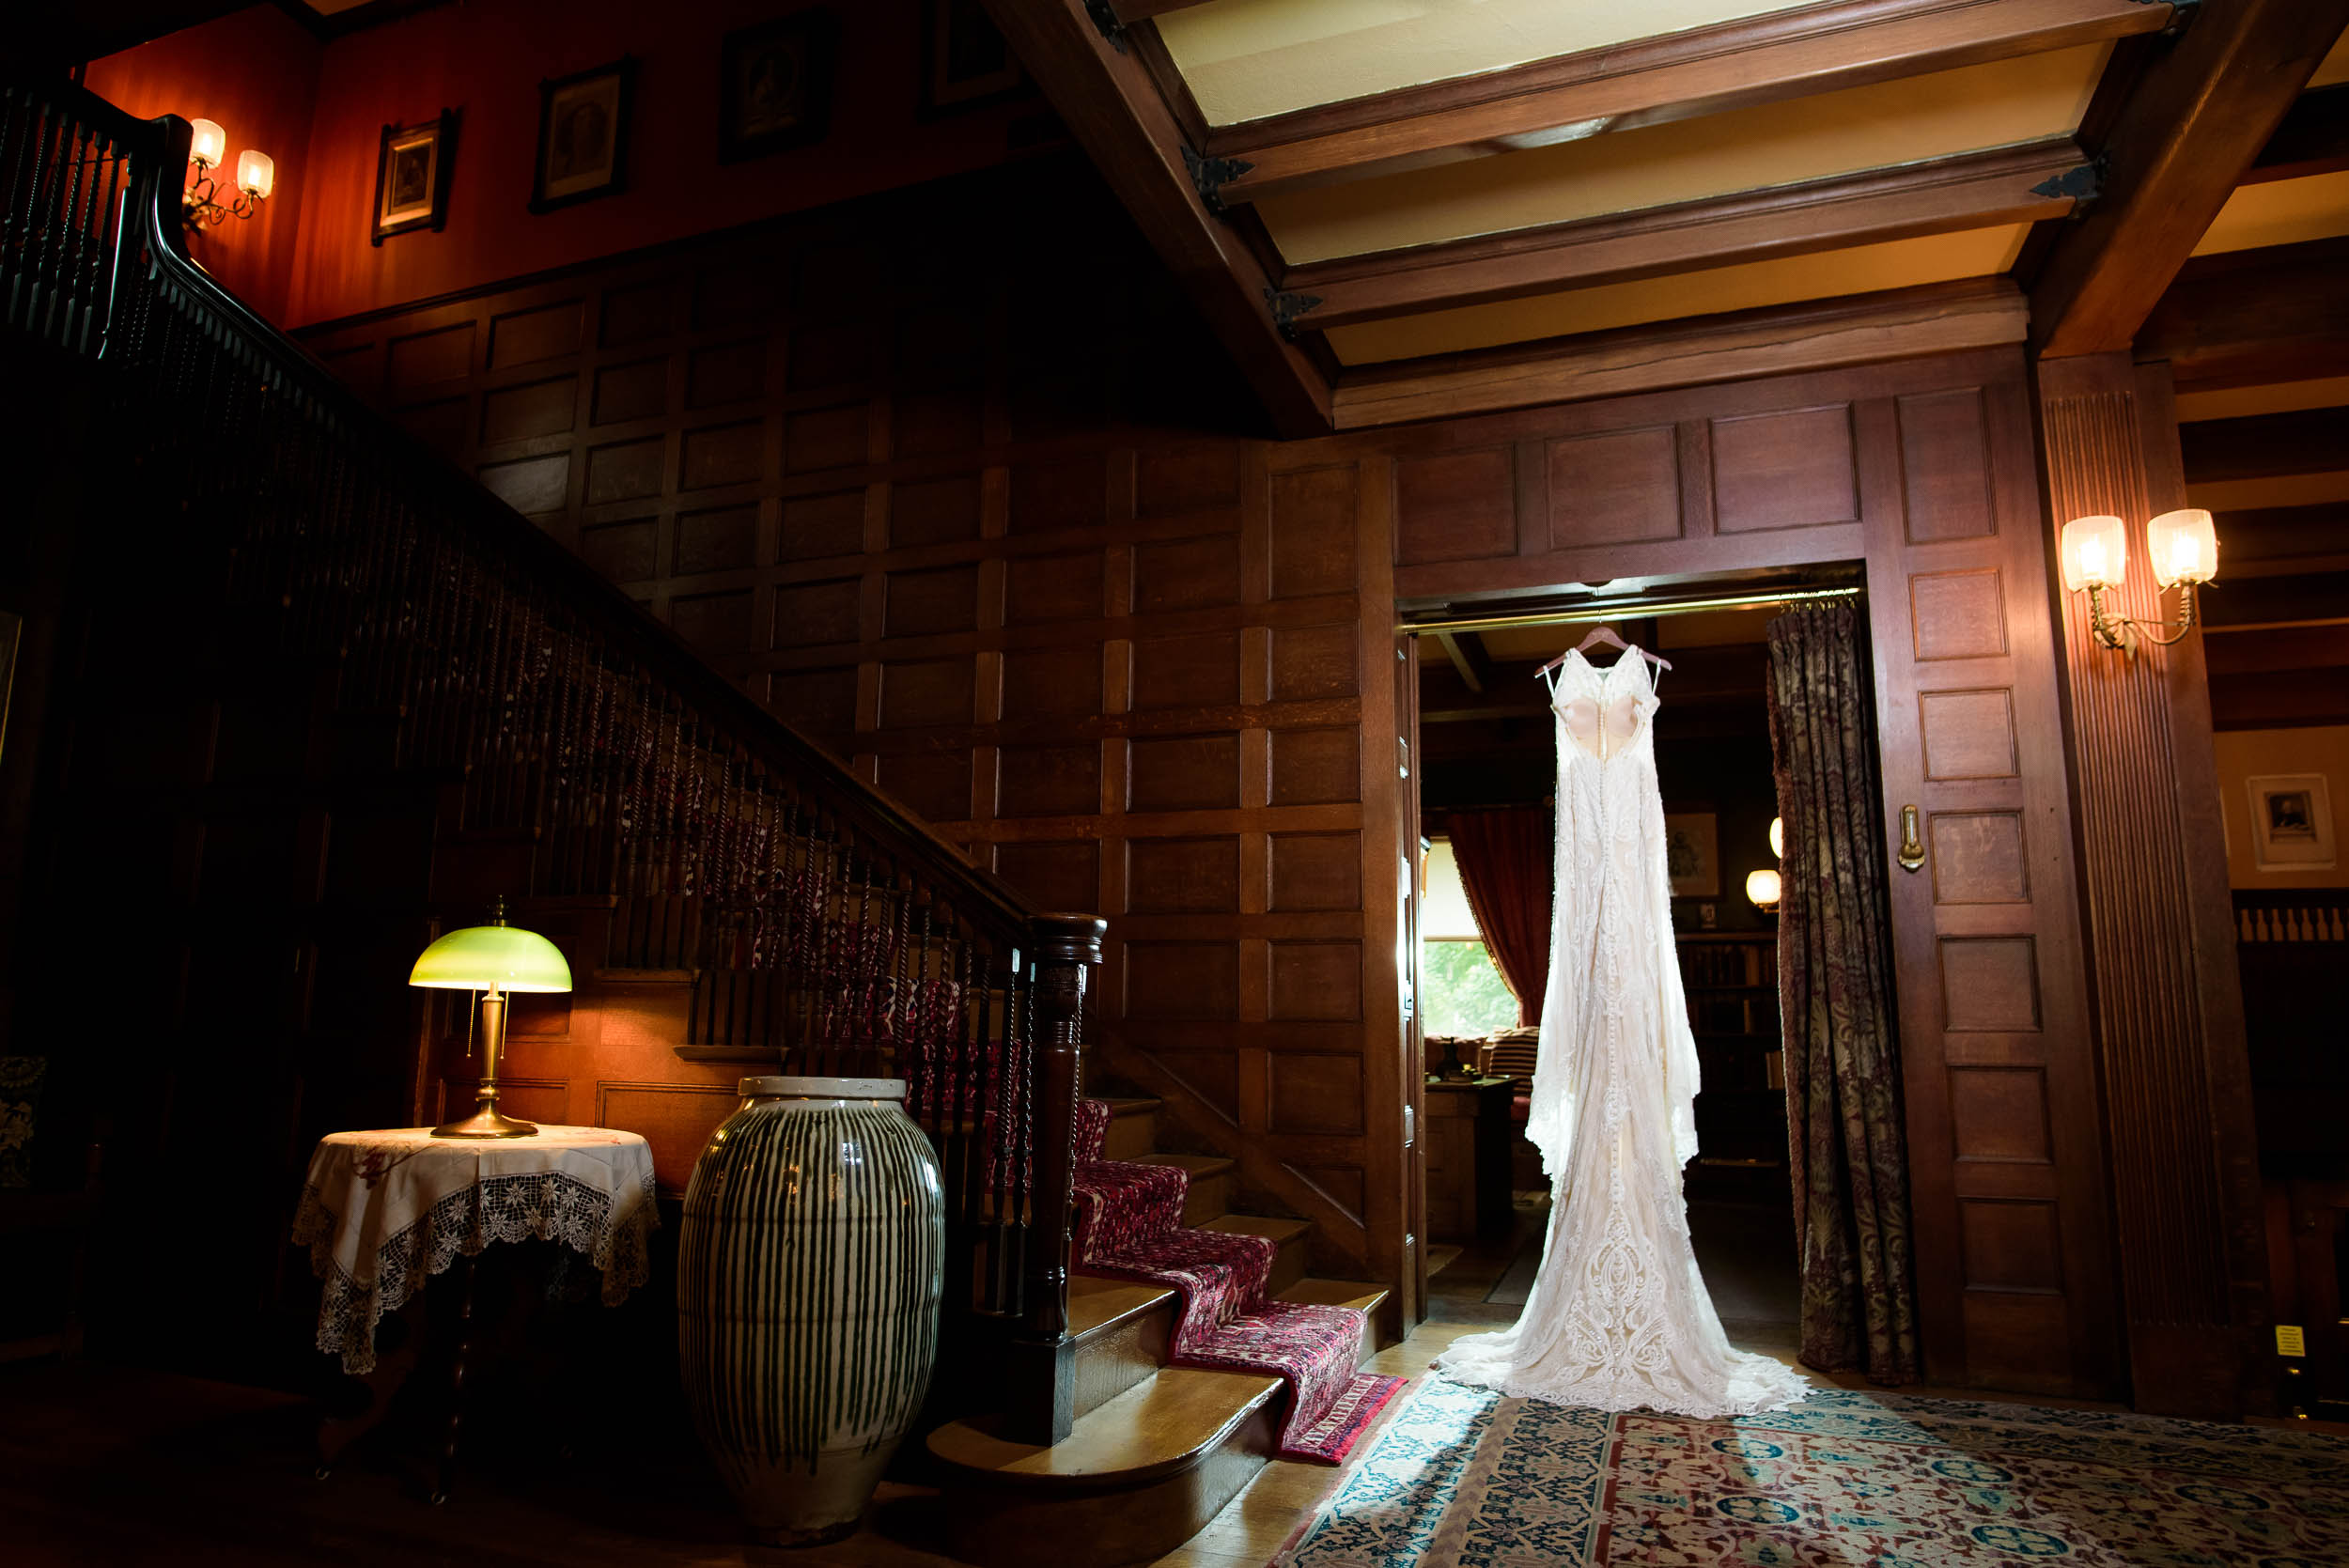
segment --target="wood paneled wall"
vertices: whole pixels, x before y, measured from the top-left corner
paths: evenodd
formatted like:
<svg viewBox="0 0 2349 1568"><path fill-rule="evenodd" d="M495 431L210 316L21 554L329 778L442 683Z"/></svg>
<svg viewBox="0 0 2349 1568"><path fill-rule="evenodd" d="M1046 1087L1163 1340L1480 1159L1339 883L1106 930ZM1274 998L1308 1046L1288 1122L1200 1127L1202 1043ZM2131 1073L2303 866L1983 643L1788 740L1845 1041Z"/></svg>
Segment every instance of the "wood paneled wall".
<svg viewBox="0 0 2349 1568"><path fill-rule="evenodd" d="M1106 203L981 180L325 331L310 346L401 420L598 566L773 711L832 748L1045 907L1107 913L1113 921L1092 1033L1113 1072L1174 1102L1190 1134L1238 1160L1252 1199L1314 1219L1325 1266L1396 1278L1403 1224L1396 1152L1372 1134L1399 1121L1400 1069L1365 1058L1364 1032L1397 1027L1391 934L1366 956L1364 907L1392 908L1392 719L1382 468L1246 439L1256 411L1121 216Z"/></svg>
<svg viewBox="0 0 2349 1568"><path fill-rule="evenodd" d="M1417 1095L1395 938L1408 924L1408 707L1391 632L1397 599L1486 598L1571 582L1864 563L1877 654L1887 822L1919 806L1926 865L1896 879L1896 939L1929 1370L1938 1381L2093 1395L2115 1393L2108 1221L2073 875L2069 787L2025 370L2019 350L1986 351L1275 444L1120 216L1101 205L999 179L943 189L322 331L312 345L360 386L594 562L784 717L825 740L1035 897L1112 918L1093 1035L1112 1070L1171 1101L1189 1136L1240 1161L1250 1197L1317 1220L1323 1265L1405 1279L1418 1176L1405 1129Z"/></svg>
<svg viewBox="0 0 2349 1568"><path fill-rule="evenodd" d="M2133 1386L2141 1409L2221 1420L2270 1406L2262 1336L2269 1318L2249 1073L2208 690L2200 637L2126 656L2093 643L2083 595L2063 595L2064 652L2080 783L2083 895L2089 920ZM2043 364L2039 387L2050 499L2057 518L2118 514L2134 535L2127 582L2106 599L2110 613L2158 621L2169 599L2152 581L2143 524L2186 500L2169 367L2116 354Z"/></svg>
<svg viewBox="0 0 2349 1568"><path fill-rule="evenodd" d="M1919 1277L1930 1378L1945 1383L2106 1398L2120 1392L2105 1163L2075 877L2069 769L2028 381L2019 350L1991 350L1459 421L1314 443L1320 452L1380 451L1394 466L1396 590L1408 600L1463 599L1632 576L1698 576L1845 562L1864 565L1875 660L1888 861L1895 855L1904 807L1917 807L1923 859L1915 874L1893 876L1893 916Z"/></svg>

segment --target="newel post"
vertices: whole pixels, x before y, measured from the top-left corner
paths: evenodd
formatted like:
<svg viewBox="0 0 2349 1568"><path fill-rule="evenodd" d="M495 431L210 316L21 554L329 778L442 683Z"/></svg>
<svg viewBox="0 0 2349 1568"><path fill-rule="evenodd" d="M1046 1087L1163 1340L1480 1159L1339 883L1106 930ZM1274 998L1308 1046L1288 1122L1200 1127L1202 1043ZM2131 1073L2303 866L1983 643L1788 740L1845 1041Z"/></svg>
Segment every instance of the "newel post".
<svg viewBox="0 0 2349 1568"><path fill-rule="evenodd" d="M1024 1264L1022 1324L1015 1338L1009 1417L1015 1439L1041 1444L1058 1443L1069 1435L1075 1416L1074 1343L1067 1329L1077 1112L1082 1094L1082 1040L1084 999L1091 975L1100 966L1107 922L1094 915L1038 916L1032 934L1033 1002L1036 1027L1033 1220Z"/></svg>

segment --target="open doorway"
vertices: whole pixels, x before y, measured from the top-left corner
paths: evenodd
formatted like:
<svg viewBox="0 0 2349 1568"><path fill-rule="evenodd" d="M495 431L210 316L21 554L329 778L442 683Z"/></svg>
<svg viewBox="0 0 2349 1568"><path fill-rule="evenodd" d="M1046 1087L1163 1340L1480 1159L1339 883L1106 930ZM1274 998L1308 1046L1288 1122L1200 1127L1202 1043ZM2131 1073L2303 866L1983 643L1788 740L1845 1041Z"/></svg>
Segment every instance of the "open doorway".
<svg viewBox="0 0 2349 1568"><path fill-rule="evenodd" d="M1547 857L1557 767L1553 721L1536 672L1594 629L1589 611L1566 611L1554 617L1528 614L1423 632L1418 645L1419 800L1423 856L1418 1009L1426 1063L1427 1297L1430 1314L1459 1322L1510 1323L1520 1313L1540 1262L1551 1197L1537 1155L1522 1134L1539 1021L1523 1016L1507 976L1513 965L1547 965L1551 872ZM1628 614L1605 621L1626 641L1668 658L1653 735L1670 846L1674 942L1703 1081L1695 1108L1702 1153L1684 1173L1693 1245L1730 1341L1745 1349L1788 1351L1799 1346L1799 1294L1780 1032L1773 827L1777 813L1769 729L1767 624L1787 599L1719 589L1669 613Z"/></svg>

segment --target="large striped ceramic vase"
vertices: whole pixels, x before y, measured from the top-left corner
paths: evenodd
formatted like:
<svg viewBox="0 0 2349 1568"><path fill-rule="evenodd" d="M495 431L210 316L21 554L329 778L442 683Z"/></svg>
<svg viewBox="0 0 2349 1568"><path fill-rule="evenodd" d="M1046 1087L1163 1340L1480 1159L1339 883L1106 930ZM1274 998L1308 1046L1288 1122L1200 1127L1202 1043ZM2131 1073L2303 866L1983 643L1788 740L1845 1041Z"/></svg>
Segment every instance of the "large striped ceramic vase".
<svg viewBox="0 0 2349 1568"><path fill-rule="evenodd" d="M677 1281L680 1371L698 1430L758 1540L776 1545L810 1545L853 1532L887 1463L924 1403L935 1358L942 1286L943 1202L938 1165L927 1140L901 1109L906 1084L898 1080L763 1077L741 1079L742 1105L714 1131L696 1162L685 1199Z"/></svg>

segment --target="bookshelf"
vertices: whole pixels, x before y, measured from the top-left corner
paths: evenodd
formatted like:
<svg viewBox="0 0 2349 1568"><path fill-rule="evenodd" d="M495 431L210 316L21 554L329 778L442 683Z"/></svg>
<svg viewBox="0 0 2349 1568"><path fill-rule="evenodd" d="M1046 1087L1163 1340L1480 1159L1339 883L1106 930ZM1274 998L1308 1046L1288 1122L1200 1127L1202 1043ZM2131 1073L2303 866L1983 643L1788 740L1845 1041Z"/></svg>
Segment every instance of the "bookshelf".
<svg viewBox="0 0 2349 1568"><path fill-rule="evenodd" d="M1698 1049L1703 1088L1695 1105L1702 1153L1687 1177L1691 1196L1765 1198L1783 1189L1787 1167L1787 1139L1775 932L1679 932L1675 943L1692 1033Z"/></svg>

